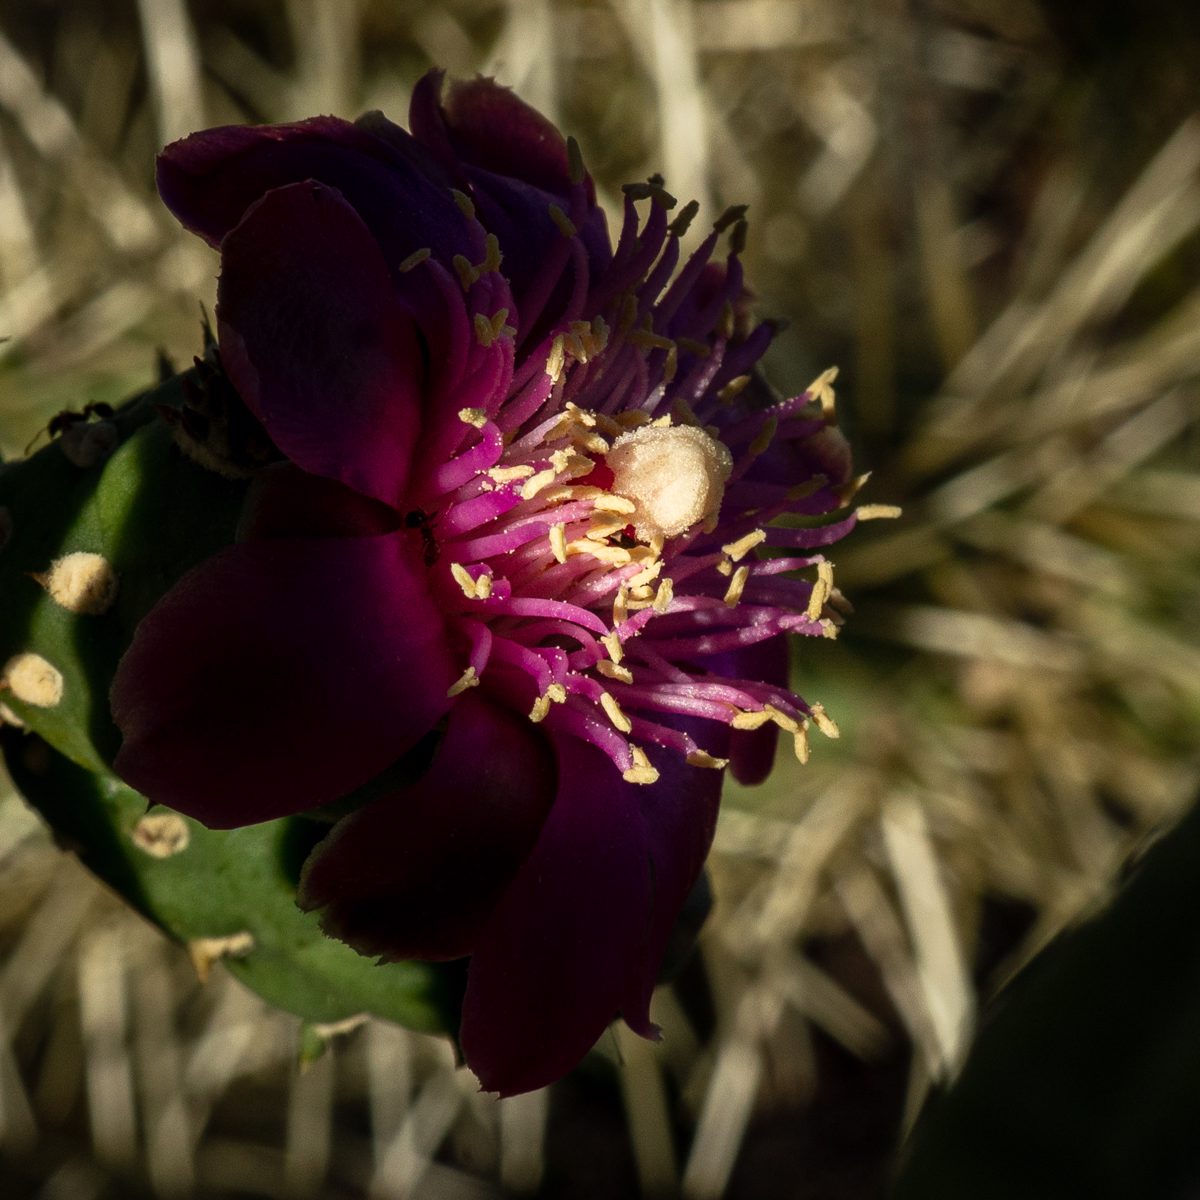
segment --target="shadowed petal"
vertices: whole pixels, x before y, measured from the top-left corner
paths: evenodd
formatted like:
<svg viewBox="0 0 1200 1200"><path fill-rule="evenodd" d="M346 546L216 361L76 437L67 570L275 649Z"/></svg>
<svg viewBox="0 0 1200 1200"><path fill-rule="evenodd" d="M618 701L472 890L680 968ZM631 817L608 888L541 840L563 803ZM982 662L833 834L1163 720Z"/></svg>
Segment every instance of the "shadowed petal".
<svg viewBox="0 0 1200 1200"><path fill-rule="evenodd" d="M639 811L644 845L650 864L651 896L642 970L632 976L632 989L622 1000L622 1016L634 1031L651 1038L659 1035L649 1018L650 999L673 931L682 908L702 870L715 833L723 776L721 771L689 766L676 754L660 750L649 754L660 775L658 782L648 787L621 783L631 790ZM726 750L710 722L672 721L722 754Z"/></svg>
<svg viewBox="0 0 1200 1200"><path fill-rule="evenodd" d="M596 204L594 184L585 172L580 185L571 183L567 141L552 123L506 88L485 77L451 84L443 104L444 71L431 70L416 84L410 108L412 133L464 190L471 192L484 225L498 237L504 253L504 273L510 281L520 316L521 341L536 340L562 315L563 305L571 293L577 266L570 263L568 243L549 212L552 202L571 215L584 249L588 275L594 276L609 264L612 255L604 211Z"/></svg>
<svg viewBox="0 0 1200 1200"><path fill-rule="evenodd" d="M269 192L225 240L217 307L222 361L234 385L288 459L307 471L337 479L388 504L398 502L417 433L425 368L411 321L396 299L378 245L358 215L338 192L315 183L302 183Z"/></svg>
<svg viewBox="0 0 1200 1200"><path fill-rule="evenodd" d="M567 141L553 123L517 96L514 92L484 77L452 84L443 104L441 97L445 72L432 69L414 87L410 108L410 123L414 138L429 148L435 157L452 168L458 161L477 166L497 174L523 180L555 195L566 195L571 188Z"/></svg>
<svg viewBox="0 0 1200 1200"><path fill-rule="evenodd" d="M466 221L450 199L440 168L423 148L399 129L385 141L359 125L333 117L320 117L289 124L261 126L225 126L199 132L169 145L158 158L157 181L161 197L180 221L216 247L241 221L248 208L270 190L313 179L339 190L359 213L382 245L389 267L394 268L416 249L427 246L446 261L469 244Z"/></svg>
<svg viewBox="0 0 1200 1200"><path fill-rule="evenodd" d="M186 575L142 621L116 673L111 699L114 717L125 738L114 765L121 777L150 798L216 827L237 827L322 805L373 778L424 735L447 708L446 690L459 672L448 652L441 618L425 591L419 538L406 534L331 540L274 540L233 545Z"/></svg>
<svg viewBox="0 0 1200 1200"><path fill-rule="evenodd" d="M349 488L337 481L303 471L289 462L272 465L259 471L250 485L237 530L237 541L250 541L271 538L313 538L367 536L391 532L401 525L403 515L395 509Z"/></svg>
<svg viewBox="0 0 1200 1200"><path fill-rule="evenodd" d="M563 1075L586 1054L635 988L630 979L642 971L650 898L649 868L634 785L625 784L605 755L578 739L563 736L556 744L559 769L559 791L536 846L484 927L470 965L461 1031L463 1053L485 1090L511 1095L544 1086Z"/></svg>
<svg viewBox="0 0 1200 1200"><path fill-rule="evenodd" d="M309 859L301 884L301 906L324 909L322 922L327 931L363 953L393 959L448 959L469 955L496 899L534 845L554 792L555 773L549 745L527 718L472 692L456 700L431 766L421 779L343 819Z"/></svg>

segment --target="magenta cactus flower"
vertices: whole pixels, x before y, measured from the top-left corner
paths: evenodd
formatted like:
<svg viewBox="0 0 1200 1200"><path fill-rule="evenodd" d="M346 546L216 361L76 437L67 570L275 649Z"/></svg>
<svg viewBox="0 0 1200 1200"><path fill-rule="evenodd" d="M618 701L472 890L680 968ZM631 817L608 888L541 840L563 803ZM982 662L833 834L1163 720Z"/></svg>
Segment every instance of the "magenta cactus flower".
<svg viewBox="0 0 1200 1200"><path fill-rule="evenodd" d="M852 527L847 445L830 420L825 385L783 401L764 400L751 374L774 330L749 320L739 255L745 225L732 209L677 271L681 237L696 208L677 214L658 180L626 189L624 222L614 246L575 145L508 91L484 79L443 89L437 72L417 85L408 133L380 116L200 132L167 148L159 162L160 193L181 222L221 249L217 334L223 371L280 453L255 476L237 542L186 575L143 620L116 676L111 705L124 739L115 768L147 797L223 829L328 806L403 761L405 780L339 819L305 866L300 896L333 933L366 954L392 959L470 959L460 1035L466 1060L486 1088L508 1095L550 1083L574 1065L615 1017L651 1037L650 1000L670 932L711 846L724 769L749 782L765 776L780 728L804 758L808 725L833 723L788 688L788 635L831 636L830 573L820 550Z"/></svg>

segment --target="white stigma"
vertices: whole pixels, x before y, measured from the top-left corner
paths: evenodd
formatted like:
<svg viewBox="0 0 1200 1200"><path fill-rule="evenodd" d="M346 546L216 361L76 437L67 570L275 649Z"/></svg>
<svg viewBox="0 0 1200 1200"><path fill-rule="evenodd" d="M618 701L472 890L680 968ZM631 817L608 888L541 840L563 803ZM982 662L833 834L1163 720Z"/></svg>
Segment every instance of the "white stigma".
<svg viewBox="0 0 1200 1200"><path fill-rule="evenodd" d="M648 426L624 433L614 443L605 461L615 476L610 490L632 501L636 507L632 520L639 539L648 540L656 535L666 538L674 537L717 514L732 467L730 450L697 426Z"/></svg>

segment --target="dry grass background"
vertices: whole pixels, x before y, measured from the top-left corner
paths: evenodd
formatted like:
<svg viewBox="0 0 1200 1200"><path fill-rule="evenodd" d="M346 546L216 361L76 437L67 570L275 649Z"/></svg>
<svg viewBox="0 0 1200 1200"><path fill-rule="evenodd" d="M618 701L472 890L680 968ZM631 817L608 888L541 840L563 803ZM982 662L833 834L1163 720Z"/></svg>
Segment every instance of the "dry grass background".
<svg viewBox="0 0 1200 1200"><path fill-rule="evenodd" d="M16 455L57 409L119 398L151 378L156 347L186 363L198 344L198 300L212 301L215 258L156 206L151 161L161 143L206 124L382 109L400 117L412 82L431 64L495 74L576 134L605 193L654 169L713 216L727 203L750 202L749 271L765 311L792 319L768 365L774 383L792 390L839 362L844 421L874 479L867 498L904 504L904 520L862 528L838 555L838 583L859 607L839 644L800 648L801 687L837 715L844 735L755 791L730 790L711 866L718 903L684 987L659 993L660 1048L617 1035L601 1044L602 1064L547 1093L498 1103L480 1095L440 1042L375 1023L340 1033L310 1070L296 1069L297 1027L219 974L200 988L184 957L94 885L10 794L0 804L0 1175L7 1195L86 1200L141 1195L476 1198L506 1194L863 1197L877 1195L891 1153L928 1090L961 1063L980 1005L1063 925L1102 900L1130 851L1189 804L1198 783L1200 552L1200 99L1193 80L1200 26L1185 4L1075 6L980 0L262 0L4 0L0 7L0 346L0 447Z"/></svg>

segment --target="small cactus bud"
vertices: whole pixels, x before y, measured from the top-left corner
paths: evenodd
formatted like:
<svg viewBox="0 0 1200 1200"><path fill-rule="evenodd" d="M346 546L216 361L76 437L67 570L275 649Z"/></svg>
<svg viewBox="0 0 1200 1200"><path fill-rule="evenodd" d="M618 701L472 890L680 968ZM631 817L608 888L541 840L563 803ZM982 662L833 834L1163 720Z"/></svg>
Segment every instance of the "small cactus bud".
<svg viewBox="0 0 1200 1200"><path fill-rule="evenodd" d="M49 571L35 577L57 604L70 612L81 615L98 615L107 611L115 600L118 587L118 579L111 565L102 555L86 552L74 552L54 561Z"/></svg>
<svg viewBox="0 0 1200 1200"><path fill-rule="evenodd" d="M63 677L59 671L39 655L32 653L23 653L14 656L6 662L1 678L3 683L16 699L35 707L52 708L61 701L63 693Z"/></svg>

